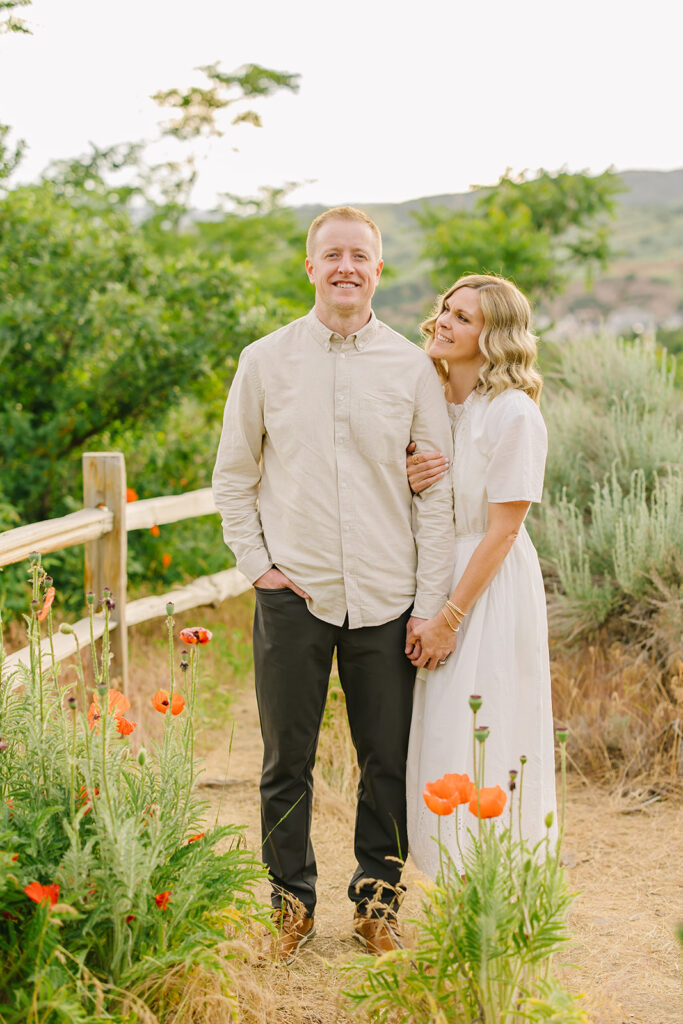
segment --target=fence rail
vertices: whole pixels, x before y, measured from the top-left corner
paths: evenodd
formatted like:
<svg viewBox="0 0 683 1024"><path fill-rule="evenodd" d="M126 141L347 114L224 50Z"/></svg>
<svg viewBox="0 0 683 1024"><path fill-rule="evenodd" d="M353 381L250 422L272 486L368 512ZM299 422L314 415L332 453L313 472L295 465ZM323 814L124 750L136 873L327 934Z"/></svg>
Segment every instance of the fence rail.
<svg viewBox="0 0 683 1024"><path fill-rule="evenodd" d="M84 591L93 591L99 598L105 585L110 588L115 598L115 608L110 618L113 679L118 679L124 692L128 689L128 627L166 614L166 605L172 601L176 613L207 604L214 605L248 590L250 584L236 568L196 579L186 586L159 596L149 596L127 603L127 532L216 513L210 487L178 495L160 496L127 503L125 461L122 453L83 453L84 508L66 516L27 525L0 534L0 567L23 560L32 552L43 554L85 543ZM55 659L59 662L90 643L89 618L72 624L73 634L55 634L53 641ZM28 647L7 656L3 664L3 676L29 663ZM104 615L96 614L94 637L99 640L104 630ZM45 657L51 656L49 643L46 639L41 646Z"/></svg>

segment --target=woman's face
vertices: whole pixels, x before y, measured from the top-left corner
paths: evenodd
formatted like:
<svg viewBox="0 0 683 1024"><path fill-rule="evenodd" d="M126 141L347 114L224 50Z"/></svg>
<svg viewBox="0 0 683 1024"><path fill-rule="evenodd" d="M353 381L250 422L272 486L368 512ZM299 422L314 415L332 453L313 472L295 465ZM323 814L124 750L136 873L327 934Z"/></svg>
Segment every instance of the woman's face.
<svg viewBox="0 0 683 1024"><path fill-rule="evenodd" d="M429 349L430 358L444 360L451 367L473 367L482 365L485 359L479 347L479 337L484 327L484 319L477 290L464 286L459 288L445 300L443 311L437 317L433 339Z"/></svg>

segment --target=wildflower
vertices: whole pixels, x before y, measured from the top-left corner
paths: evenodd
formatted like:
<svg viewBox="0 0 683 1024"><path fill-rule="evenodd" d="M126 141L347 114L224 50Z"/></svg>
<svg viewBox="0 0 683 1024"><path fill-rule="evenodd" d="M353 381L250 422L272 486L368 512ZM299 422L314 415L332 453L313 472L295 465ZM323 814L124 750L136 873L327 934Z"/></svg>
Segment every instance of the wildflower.
<svg viewBox="0 0 683 1024"><path fill-rule="evenodd" d="M207 644L212 638L212 632L203 627L186 627L180 631L179 635L181 640L189 645L202 644Z"/></svg>
<svg viewBox="0 0 683 1024"><path fill-rule="evenodd" d="M466 802L470 799L474 789L473 785L467 774L448 773L434 782L428 782L423 793L423 797L430 810L439 815L447 815L453 812L456 806Z"/></svg>
<svg viewBox="0 0 683 1024"><path fill-rule="evenodd" d="M158 690L151 699L151 703L156 710L165 715L170 706L172 715L177 715L182 712L185 706L185 700L178 692L173 693L172 701L168 690Z"/></svg>
<svg viewBox="0 0 683 1024"><path fill-rule="evenodd" d="M162 553L162 563L165 570L170 566L172 559L172 555L167 552Z"/></svg>
<svg viewBox="0 0 683 1024"><path fill-rule="evenodd" d="M92 798L86 786L81 788L78 799L78 809L85 808L84 816L88 814L92 807ZM99 792L98 788L94 787L93 792L93 796L98 796Z"/></svg>
<svg viewBox="0 0 683 1024"><path fill-rule="evenodd" d="M154 899L157 906L162 911L166 910L170 901L171 895L171 891L167 890L155 895Z"/></svg>
<svg viewBox="0 0 683 1024"><path fill-rule="evenodd" d="M125 919L126 923L132 923L135 919L135 915L131 913L127 915Z"/></svg>
<svg viewBox="0 0 683 1024"><path fill-rule="evenodd" d="M500 786L497 785L493 787L483 787L477 791L475 790L469 802L469 811L478 817L485 818L498 817L503 811L507 801L507 796Z"/></svg>
<svg viewBox="0 0 683 1024"><path fill-rule="evenodd" d="M30 899L39 904L47 899L52 907L56 904L59 896L59 884L52 884L44 886L37 882L33 882L24 887L24 892Z"/></svg>
<svg viewBox="0 0 683 1024"><path fill-rule="evenodd" d="M52 585L46 592L43 604L41 609L37 616L38 621L43 621L47 616L54 599L56 591Z"/></svg>
<svg viewBox="0 0 683 1024"><path fill-rule="evenodd" d="M205 834L204 831L200 833L189 837L187 841L188 845L192 843L196 842L204 838Z"/></svg>
<svg viewBox="0 0 683 1024"><path fill-rule="evenodd" d="M126 490L126 502L128 503L133 502L138 500L138 494L133 488L129 487Z"/></svg>
<svg viewBox="0 0 683 1024"><path fill-rule="evenodd" d="M160 530L159 526L155 524L151 527L149 532L150 532L153 537L158 538L160 535Z"/></svg>
<svg viewBox="0 0 683 1024"><path fill-rule="evenodd" d="M137 726L137 723L128 720L121 716L116 716L116 727L118 732L122 735L126 736L131 734Z"/></svg>
<svg viewBox="0 0 683 1024"><path fill-rule="evenodd" d="M18 861L19 857L19 855L20 854L16 853L11 857L11 861L14 862Z"/></svg>
<svg viewBox="0 0 683 1024"><path fill-rule="evenodd" d="M115 717L117 731L123 735L129 735L136 727L136 723L130 722L122 717L131 707L130 702L124 694L114 689L108 689L108 705L109 713ZM96 691L88 712L88 719L90 723L90 730L99 729L98 723L101 716L99 705L99 698Z"/></svg>

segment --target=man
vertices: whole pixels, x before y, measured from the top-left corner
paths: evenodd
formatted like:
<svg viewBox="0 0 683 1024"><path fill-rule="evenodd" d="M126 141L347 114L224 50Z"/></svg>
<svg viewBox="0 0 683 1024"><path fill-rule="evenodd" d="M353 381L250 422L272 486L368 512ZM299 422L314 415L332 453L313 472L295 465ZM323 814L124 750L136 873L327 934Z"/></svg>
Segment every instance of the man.
<svg viewBox="0 0 683 1024"><path fill-rule="evenodd" d="M308 232L306 270L315 290L315 306L308 315L245 347L229 394L213 480L215 502L222 516L225 541L235 553L238 567L255 586L254 665L264 751L261 791L263 854L271 879L279 933L278 955L287 963L314 933L317 870L310 838L313 767L334 651L360 770L354 849L358 864L347 891L355 905L354 932L371 953L398 947L395 917L401 894L401 862L406 857L405 768L415 670L406 656L408 631L419 621L436 614L449 590L453 566L452 494L447 476L419 497L412 496L405 474L406 445L450 453L451 435L441 387L430 359L417 347L376 319L370 304L383 267L379 229L363 212L340 206L315 218Z"/></svg>

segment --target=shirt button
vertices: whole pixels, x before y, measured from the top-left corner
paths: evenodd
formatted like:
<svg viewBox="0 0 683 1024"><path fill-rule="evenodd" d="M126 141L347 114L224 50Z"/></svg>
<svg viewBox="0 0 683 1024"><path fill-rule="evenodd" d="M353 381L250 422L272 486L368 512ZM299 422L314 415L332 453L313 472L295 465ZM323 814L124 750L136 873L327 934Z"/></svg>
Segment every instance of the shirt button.
<svg viewBox="0 0 683 1024"><path fill-rule="evenodd" d="M339 401L344 401L344 395L339 395Z"/></svg>
<svg viewBox="0 0 683 1024"><path fill-rule="evenodd" d="M340 357L341 359L345 359L346 357L345 353L340 353Z"/></svg>

